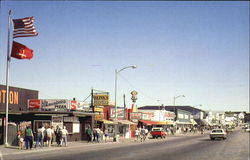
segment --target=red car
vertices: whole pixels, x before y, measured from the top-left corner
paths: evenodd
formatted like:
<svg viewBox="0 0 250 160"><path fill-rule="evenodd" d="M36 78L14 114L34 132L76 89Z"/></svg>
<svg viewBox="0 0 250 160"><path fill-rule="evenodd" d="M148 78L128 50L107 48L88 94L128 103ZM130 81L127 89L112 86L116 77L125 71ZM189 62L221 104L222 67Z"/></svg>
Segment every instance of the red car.
<svg viewBox="0 0 250 160"><path fill-rule="evenodd" d="M153 138L159 138L157 137L166 138L167 135L163 128L157 127L159 128L152 128L152 131L149 133L151 134Z"/></svg>

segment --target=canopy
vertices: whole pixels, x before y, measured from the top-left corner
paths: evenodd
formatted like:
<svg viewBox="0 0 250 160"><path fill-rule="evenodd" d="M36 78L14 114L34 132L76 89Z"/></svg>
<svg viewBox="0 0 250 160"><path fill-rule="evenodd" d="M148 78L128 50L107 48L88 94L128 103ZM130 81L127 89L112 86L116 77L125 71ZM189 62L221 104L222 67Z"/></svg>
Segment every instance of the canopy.
<svg viewBox="0 0 250 160"><path fill-rule="evenodd" d="M168 125L166 124L170 122L162 121L150 121L142 120L138 120L141 122L147 125Z"/></svg>
<svg viewBox="0 0 250 160"><path fill-rule="evenodd" d="M135 124L133 125L137 124L127 120L114 120L113 122L117 124L117 123L122 124L131 125Z"/></svg>
<svg viewBox="0 0 250 160"><path fill-rule="evenodd" d="M114 124L114 122L113 121L105 120L100 120L105 124Z"/></svg>

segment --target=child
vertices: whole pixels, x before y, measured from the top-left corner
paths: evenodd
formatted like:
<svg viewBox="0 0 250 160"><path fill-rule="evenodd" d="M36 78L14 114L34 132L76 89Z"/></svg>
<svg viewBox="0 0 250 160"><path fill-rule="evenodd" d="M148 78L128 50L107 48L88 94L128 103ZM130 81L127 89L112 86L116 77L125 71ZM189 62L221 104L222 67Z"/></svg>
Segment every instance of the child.
<svg viewBox="0 0 250 160"><path fill-rule="evenodd" d="M19 149L21 149L22 150L24 146L24 139L22 133L22 132L20 129L17 134L18 141Z"/></svg>

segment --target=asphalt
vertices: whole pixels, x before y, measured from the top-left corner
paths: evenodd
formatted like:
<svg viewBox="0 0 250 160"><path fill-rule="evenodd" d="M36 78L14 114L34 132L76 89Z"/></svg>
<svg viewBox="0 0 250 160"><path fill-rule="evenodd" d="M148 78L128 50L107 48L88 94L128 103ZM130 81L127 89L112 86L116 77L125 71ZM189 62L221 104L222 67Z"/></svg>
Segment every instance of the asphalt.
<svg viewBox="0 0 250 160"><path fill-rule="evenodd" d="M249 133L243 131L238 129L232 133L230 133L227 140L222 140L210 141L208 133L202 134L204 135L199 134L177 135L168 137L165 139L151 139L144 142L136 142L132 139L121 140L120 142L116 142L102 143L98 144L94 143L88 144L84 142L73 142L69 143L69 147L55 147L30 150L25 150L21 151L17 149L12 149L14 152L10 152L11 148L5 148L7 152L3 153L4 160L16 160L20 159L25 160L34 160L38 159L43 160L72 160L70 159L79 160L117 160L126 160L130 159L143 160L177 160L207 160L205 159L214 160L245 160L249 159Z"/></svg>

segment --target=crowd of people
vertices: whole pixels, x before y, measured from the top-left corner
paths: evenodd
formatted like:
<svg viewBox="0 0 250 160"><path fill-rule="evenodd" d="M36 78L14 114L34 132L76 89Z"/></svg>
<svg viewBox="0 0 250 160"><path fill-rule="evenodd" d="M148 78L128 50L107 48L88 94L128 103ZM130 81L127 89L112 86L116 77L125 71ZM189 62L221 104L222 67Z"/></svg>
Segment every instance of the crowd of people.
<svg viewBox="0 0 250 160"><path fill-rule="evenodd" d="M19 149L24 149L24 145L26 149L30 149L38 147L51 147L54 141L56 142L57 146L67 146L67 140L68 132L65 126L62 128L58 126L57 125L55 130L53 126L45 126L43 125L38 128L35 135L34 134L30 126L28 126L23 130L19 130L17 134Z"/></svg>

